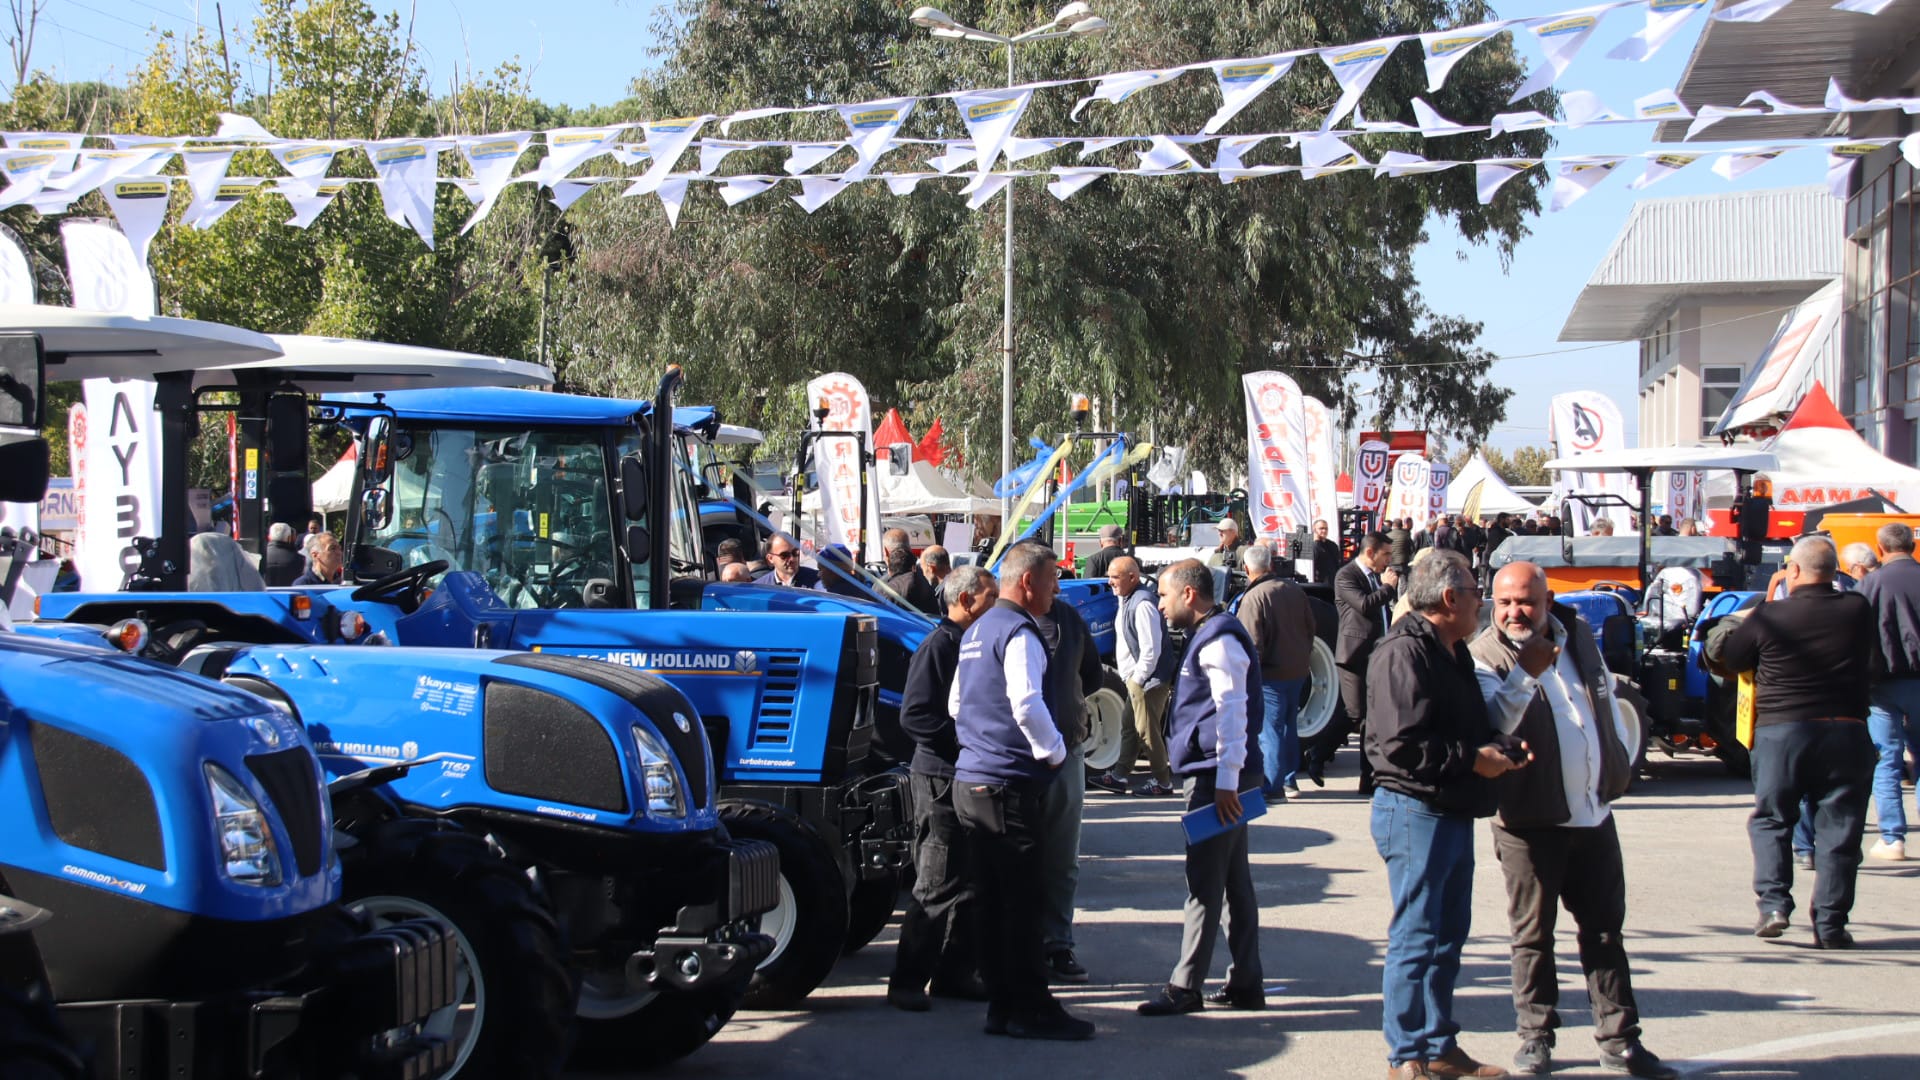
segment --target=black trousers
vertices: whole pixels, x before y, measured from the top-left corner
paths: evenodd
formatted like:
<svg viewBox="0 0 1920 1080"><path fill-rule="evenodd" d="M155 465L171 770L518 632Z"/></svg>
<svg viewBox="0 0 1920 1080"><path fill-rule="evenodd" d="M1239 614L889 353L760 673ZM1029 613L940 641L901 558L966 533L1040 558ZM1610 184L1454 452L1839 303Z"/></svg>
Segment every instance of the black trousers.
<svg viewBox="0 0 1920 1080"><path fill-rule="evenodd" d="M895 989L925 990L929 982L965 981L977 967L975 923L979 915L969 866L967 840L953 804L954 779L914 773L909 777L916 810L915 883L903 917L890 984Z"/></svg>
<svg viewBox="0 0 1920 1080"><path fill-rule="evenodd" d="M1357 670L1343 666L1338 668L1341 700L1360 745L1359 792L1368 795L1373 789L1373 769L1364 747L1364 723L1367 700L1366 674L1368 668L1363 660ZM1316 763L1323 768L1331 759L1337 748L1323 744L1316 752Z"/></svg>
<svg viewBox="0 0 1920 1080"><path fill-rule="evenodd" d="M1049 781L1027 781L999 784L983 784L960 781L953 790L954 811L967 833L970 864L975 874L980 908L981 973L989 994L988 1014L1002 1019L1057 1009L1048 987L1042 954L1043 869L1043 800Z"/></svg>
<svg viewBox="0 0 1920 1080"><path fill-rule="evenodd" d="M1625 887L1621 850L1612 815L1599 827L1507 829L1496 822L1493 829L1497 856L1504 872L1511 930L1512 985L1518 1033L1522 1039L1547 1036L1561 1025L1557 1011L1559 992L1554 948L1558 909L1563 903L1576 922L1578 953L1594 1018L1596 1041L1609 1052L1619 1053L1640 1037L1639 1021L1623 938Z"/></svg>
<svg viewBox="0 0 1920 1080"><path fill-rule="evenodd" d="M1864 722L1843 720L1804 720L1758 726L1751 756L1756 805L1748 827L1754 862L1754 886L1760 912L1793 912L1791 834L1800 817L1803 797L1814 807L1814 859L1817 872L1812 916L1816 935L1844 929L1855 897L1856 874L1862 859L1862 838L1877 752Z"/></svg>

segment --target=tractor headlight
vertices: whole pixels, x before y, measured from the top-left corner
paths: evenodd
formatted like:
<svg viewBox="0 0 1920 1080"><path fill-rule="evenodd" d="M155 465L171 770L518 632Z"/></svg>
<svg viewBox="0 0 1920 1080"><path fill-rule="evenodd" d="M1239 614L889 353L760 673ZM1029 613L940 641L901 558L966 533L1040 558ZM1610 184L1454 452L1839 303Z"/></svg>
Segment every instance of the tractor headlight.
<svg viewBox="0 0 1920 1080"><path fill-rule="evenodd" d="M277 886L282 882L280 862L269 822L259 803L235 776L219 765L209 762L204 767L212 802L224 873L236 883L261 887Z"/></svg>
<svg viewBox="0 0 1920 1080"><path fill-rule="evenodd" d="M643 725L635 724L632 728L642 767L641 772L647 812L674 818L685 818L686 805L671 753L658 735Z"/></svg>

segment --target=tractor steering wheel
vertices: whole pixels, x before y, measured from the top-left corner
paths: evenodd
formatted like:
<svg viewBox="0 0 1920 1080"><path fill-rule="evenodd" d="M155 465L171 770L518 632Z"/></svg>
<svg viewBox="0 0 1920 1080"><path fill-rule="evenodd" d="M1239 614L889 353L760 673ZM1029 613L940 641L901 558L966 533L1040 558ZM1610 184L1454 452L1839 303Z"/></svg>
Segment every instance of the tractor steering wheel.
<svg viewBox="0 0 1920 1080"><path fill-rule="evenodd" d="M443 559L436 559L380 578L356 589L349 598L355 602L375 601L396 604L404 614L412 614L424 600L426 581L450 568L450 563Z"/></svg>

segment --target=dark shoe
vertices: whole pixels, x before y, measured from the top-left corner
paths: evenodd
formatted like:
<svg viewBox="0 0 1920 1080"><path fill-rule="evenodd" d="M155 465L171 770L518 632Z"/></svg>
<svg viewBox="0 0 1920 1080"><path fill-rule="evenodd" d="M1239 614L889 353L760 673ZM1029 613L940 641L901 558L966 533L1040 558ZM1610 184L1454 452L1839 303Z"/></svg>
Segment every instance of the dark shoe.
<svg viewBox="0 0 1920 1080"><path fill-rule="evenodd" d="M909 1012L928 1012L931 1007L929 996L926 991L905 987L897 987L889 986L886 995L887 1004L899 1010Z"/></svg>
<svg viewBox="0 0 1920 1080"><path fill-rule="evenodd" d="M1514 1072L1526 1075L1546 1075L1552 1071L1551 1055L1554 1044L1550 1038L1536 1036L1525 1040L1514 1058Z"/></svg>
<svg viewBox="0 0 1920 1080"><path fill-rule="evenodd" d="M1606 1069L1649 1080L1676 1080L1682 1075L1680 1071L1665 1063L1656 1055L1638 1043L1632 1043L1617 1055L1602 1048L1599 1056L1600 1064Z"/></svg>
<svg viewBox="0 0 1920 1080"><path fill-rule="evenodd" d="M1811 871L1815 870L1813 859L1811 853L1803 852L1796 852L1793 857L1793 862L1794 866L1802 870Z"/></svg>
<svg viewBox="0 0 1920 1080"><path fill-rule="evenodd" d="M1156 781L1150 781L1134 793L1140 797L1160 798L1169 797L1178 793L1172 786L1160 784Z"/></svg>
<svg viewBox="0 0 1920 1080"><path fill-rule="evenodd" d="M1061 1009L1008 1018L1004 1032L1013 1038L1058 1041L1083 1041L1093 1038L1096 1026L1091 1022L1073 1017Z"/></svg>
<svg viewBox="0 0 1920 1080"><path fill-rule="evenodd" d="M983 981L975 975L963 978L949 979L936 979L930 989L930 996L947 999L975 1002L984 1002L989 1000L988 990Z"/></svg>
<svg viewBox="0 0 1920 1080"><path fill-rule="evenodd" d="M1267 1004L1263 987L1241 988L1224 987L1205 995L1205 999L1208 1003L1240 1010L1253 1011L1265 1010Z"/></svg>
<svg viewBox="0 0 1920 1080"><path fill-rule="evenodd" d="M1204 1007L1203 999L1196 991L1168 984L1148 1000L1137 1007L1138 1014L1145 1016L1166 1016L1201 1012Z"/></svg>
<svg viewBox="0 0 1920 1080"><path fill-rule="evenodd" d="M993 1009L989 1008L983 1028L983 1034L1004 1036L1008 1034L1006 1016L995 1012Z"/></svg>
<svg viewBox="0 0 1920 1080"><path fill-rule="evenodd" d="M1425 1061L1416 1060L1402 1063L1396 1066L1390 1066L1388 1074L1388 1080L1424 1080L1432 1076Z"/></svg>
<svg viewBox="0 0 1920 1080"><path fill-rule="evenodd" d="M1856 943L1852 935L1844 929L1815 934L1815 947L1824 950L1844 950L1854 948Z"/></svg>
<svg viewBox="0 0 1920 1080"><path fill-rule="evenodd" d="M1083 984L1089 981L1088 971L1080 965L1070 949L1060 949L1049 954L1046 961L1046 968L1049 982L1057 984Z"/></svg>
<svg viewBox="0 0 1920 1080"><path fill-rule="evenodd" d="M1318 788L1324 788L1325 784L1324 775L1324 763L1316 761L1307 764L1306 771L1309 780ZM1410 1062L1406 1065L1421 1064Z"/></svg>
<svg viewBox="0 0 1920 1080"><path fill-rule="evenodd" d="M1456 1045L1438 1058L1428 1061L1428 1071L1431 1076L1438 1078L1468 1077L1473 1078L1502 1078L1510 1076L1508 1070L1474 1060Z"/></svg>
<svg viewBox="0 0 1920 1080"><path fill-rule="evenodd" d="M1131 794L1131 788L1127 781L1114 775L1111 771L1092 776L1088 780L1089 785L1102 791L1112 794L1125 796Z"/></svg>
<svg viewBox="0 0 1920 1080"><path fill-rule="evenodd" d="M1263 798L1267 805L1272 806L1285 804L1288 800L1288 796L1284 789L1274 789L1273 791L1264 793Z"/></svg>
<svg viewBox="0 0 1920 1080"><path fill-rule="evenodd" d="M1787 914L1781 911L1772 911L1764 914L1760 917L1754 932L1755 936L1766 939L1778 938L1790 924Z"/></svg>

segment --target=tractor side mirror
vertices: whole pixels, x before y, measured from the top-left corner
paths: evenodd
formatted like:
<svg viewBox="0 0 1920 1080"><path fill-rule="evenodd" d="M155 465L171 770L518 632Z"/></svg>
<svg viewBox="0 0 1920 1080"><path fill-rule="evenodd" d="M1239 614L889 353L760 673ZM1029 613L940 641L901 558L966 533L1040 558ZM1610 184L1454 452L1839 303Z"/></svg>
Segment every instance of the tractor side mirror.
<svg viewBox="0 0 1920 1080"><path fill-rule="evenodd" d="M633 522L644 522L648 515L647 476L637 454L630 454L620 461L620 477L623 513L627 520ZM644 561L644 553L641 558L633 561ZM629 529L629 543L633 530Z"/></svg>
<svg viewBox="0 0 1920 1080"><path fill-rule="evenodd" d="M890 476L905 477L911 473L912 445L907 443L895 443L888 446L886 450Z"/></svg>
<svg viewBox="0 0 1920 1080"><path fill-rule="evenodd" d="M371 488L383 485L391 478L394 460L393 453L392 422L387 416L375 416L369 421L364 452L368 455L365 467L366 487Z"/></svg>
<svg viewBox="0 0 1920 1080"><path fill-rule="evenodd" d="M1562 558L1566 565L1570 566L1574 565L1573 542L1575 531L1573 515L1569 512L1563 514L1561 521L1561 542ZM1563 510L1571 509L1563 506Z"/></svg>
<svg viewBox="0 0 1920 1080"><path fill-rule="evenodd" d="M44 421L44 353L39 335L32 333L9 333L0 336L0 426L36 430L41 429Z"/></svg>
<svg viewBox="0 0 1920 1080"><path fill-rule="evenodd" d="M383 487L373 487L363 492L361 505L362 519L369 530L377 532L386 529L391 522L391 501L388 491Z"/></svg>
<svg viewBox="0 0 1920 1080"><path fill-rule="evenodd" d="M36 437L29 437L0 446L0 502L38 503L45 497L49 476L50 449L46 440Z"/></svg>
<svg viewBox="0 0 1920 1080"><path fill-rule="evenodd" d="M630 563L637 566L645 564L650 558L651 544L650 535L644 525L632 524L626 528L624 536L625 556Z"/></svg>

